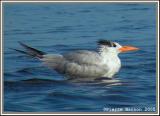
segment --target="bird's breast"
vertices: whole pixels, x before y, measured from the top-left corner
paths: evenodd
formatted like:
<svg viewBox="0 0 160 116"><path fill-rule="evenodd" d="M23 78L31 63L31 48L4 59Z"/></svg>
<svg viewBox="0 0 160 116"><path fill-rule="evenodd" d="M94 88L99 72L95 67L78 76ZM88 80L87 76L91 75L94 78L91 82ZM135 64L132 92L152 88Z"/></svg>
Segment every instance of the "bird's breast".
<svg viewBox="0 0 160 116"><path fill-rule="evenodd" d="M107 59L105 63L107 67L106 66L107 70L107 71L105 75L103 76L109 77L110 77L110 78L118 72L121 66L121 62L119 58L115 58L111 59Z"/></svg>

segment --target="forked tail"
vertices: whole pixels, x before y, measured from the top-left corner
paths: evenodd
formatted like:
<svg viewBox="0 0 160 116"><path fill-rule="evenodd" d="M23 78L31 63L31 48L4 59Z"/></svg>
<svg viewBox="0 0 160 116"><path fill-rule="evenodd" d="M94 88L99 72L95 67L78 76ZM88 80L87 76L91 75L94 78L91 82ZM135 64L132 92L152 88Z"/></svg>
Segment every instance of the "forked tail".
<svg viewBox="0 0 160 116"><path fill-rule="evenodd" d="M32 57L35 57L39 59L43 58L43 55L47 54L46 53L31 47L21 42L18 43L24 48L26 49L23 51L24 50L12 49L15 50L21 53L26 54Z"/></svg>

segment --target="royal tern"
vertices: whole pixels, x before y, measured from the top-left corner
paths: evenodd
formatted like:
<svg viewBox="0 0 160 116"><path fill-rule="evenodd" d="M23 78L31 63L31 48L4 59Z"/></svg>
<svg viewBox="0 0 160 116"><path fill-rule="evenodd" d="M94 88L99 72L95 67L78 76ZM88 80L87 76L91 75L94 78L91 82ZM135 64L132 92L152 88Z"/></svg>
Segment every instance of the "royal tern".
<svg viewBox="0 0 160 116"><path fill-rule="evenodd" d="M129 51L138 50L138 48L131 46L122 46L116 42L112 42L107 40L100 40L97 42L99 46L98 49L98 51L80 50L75 51L64 54L48 54L44 52L40 51L25 44L21 42L19 42L21 46L22 46L26 49L24 51L15 49L13 49L17 51L28 55L39 59L41 61L47 66L57 71L58 72L67 76L74 77L106 77L111 78L120 70L121 66L121 61L119 57L118 56L119 53L121 53Z"/></svg>

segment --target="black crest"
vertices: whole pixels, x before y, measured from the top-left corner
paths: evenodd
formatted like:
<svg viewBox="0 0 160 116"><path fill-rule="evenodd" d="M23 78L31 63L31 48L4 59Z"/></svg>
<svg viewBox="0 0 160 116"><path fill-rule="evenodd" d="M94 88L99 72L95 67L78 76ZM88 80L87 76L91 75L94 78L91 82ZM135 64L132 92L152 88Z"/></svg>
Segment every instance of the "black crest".
<svg viewBox="0 0 160 116"><path fill-rule="evenodd" d="M114 44L110 41L106 40L99 40L98 43L100 45L105 45L109 47L112 47L113 45Z"/></svg>

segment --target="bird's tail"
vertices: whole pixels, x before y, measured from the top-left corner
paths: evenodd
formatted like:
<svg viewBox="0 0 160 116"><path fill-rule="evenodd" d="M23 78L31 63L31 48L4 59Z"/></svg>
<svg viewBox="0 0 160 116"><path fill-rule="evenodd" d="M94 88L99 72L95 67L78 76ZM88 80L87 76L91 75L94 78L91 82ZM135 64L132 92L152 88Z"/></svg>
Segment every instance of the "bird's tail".
<svg viewBox="0 0 160 116"><path fill-rule="evenodd" d="M46 54L46 53L31 47L21 42L18 43L26 50L22 51L24 50L12 49L16 51L30 56L33 57L40 59L44 57L42 56Z"/></svg>

